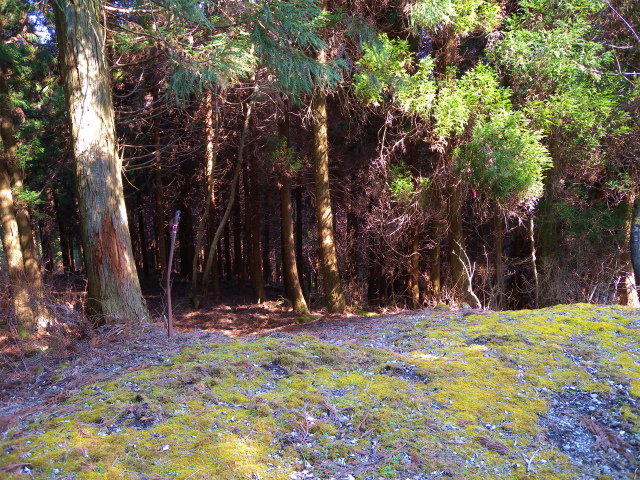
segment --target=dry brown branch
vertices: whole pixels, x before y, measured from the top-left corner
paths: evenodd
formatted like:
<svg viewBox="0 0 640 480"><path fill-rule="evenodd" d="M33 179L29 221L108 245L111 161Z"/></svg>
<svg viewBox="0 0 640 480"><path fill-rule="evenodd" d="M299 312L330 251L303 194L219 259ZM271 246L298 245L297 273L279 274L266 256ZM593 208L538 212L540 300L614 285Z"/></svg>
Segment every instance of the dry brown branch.
<svg viewBox="0 0 640 480"><path fill-rule="evenodd" d="M481 445L490 450L492 450L502 455L507 455L510 453L510 449L504 444L498 441L490 439L486 437L479 436L475 438Z"/></svg>

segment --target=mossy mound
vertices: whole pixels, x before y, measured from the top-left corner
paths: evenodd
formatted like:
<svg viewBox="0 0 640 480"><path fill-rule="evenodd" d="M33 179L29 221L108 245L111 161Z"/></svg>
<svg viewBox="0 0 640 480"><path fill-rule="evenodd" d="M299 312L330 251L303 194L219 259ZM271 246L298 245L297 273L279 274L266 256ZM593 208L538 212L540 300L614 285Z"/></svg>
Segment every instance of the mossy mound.
<svg viewBox="0 0 640 480"><path fill-rule="evenodd" d="M8 431L1 443L0 467L24 464L35 478L155 478L266 479L493 478L577 479L605 475L615 478L632 478L640 448L640 321L635 310L575 304L542 310L463 316L453 312L431 317L397 317L386 329L359 336L357 343L327 344L309 336L268 337L224 343L196 343L166 364L126 374L116 380L87 387L48 415L30 419ZM603 460L576 462L577 450L565 446L570 426L592 432L593 449ZM392 348L365 348L368 339L382 335ZM0 473L10 479L19 474Z"/></svg>

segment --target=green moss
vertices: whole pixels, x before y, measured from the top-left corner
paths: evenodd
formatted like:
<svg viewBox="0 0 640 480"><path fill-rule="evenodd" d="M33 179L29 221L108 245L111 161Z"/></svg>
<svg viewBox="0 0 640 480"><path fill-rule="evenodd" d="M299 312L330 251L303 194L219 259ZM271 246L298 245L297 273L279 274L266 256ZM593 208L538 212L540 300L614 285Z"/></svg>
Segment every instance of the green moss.
<svg viewBox="0 0 640 480"><path fill-rule="evenodd" d="M301 324L309 323L314 321L321 317L319 317L314 315L304 315L306 316L301 316L296 318L296 323Z"/></svg>
<svg viewBox="0 0 640 480"><path fill-rule="evenodd" d="M576 478L563 467L568 461L560 451L535 440L544 431L537 419L546 412L548 397L564 391L568 384L582 391L609 392L608 378L629 386L634 397L640 394L640 331L630 327L632 312L618 308L580 305L482 315L439 314L418 324L397 321L392 330L371 332L371 336L383 334L404 353L365 348L353 342L330 346L309 336L280 339L269 337L212 344L196 344L162 366L129 373L114 380L82 389L53 415L36 417L34 423L13 428L1 443L0 465L30 461L36 478L52 477L54 467L82 478L155 477L237 479L246 478L285 479L309 461L320 476L339 478L340 465L378 460L367 475L379 478L410 478L413 470L449 472L454 478L482 478L483 474L458 460L481 452L485 469L508 472L498 478ZM535 477L524 466L503 468L514 462L482 446L474 438L485 435L510 445L516 442L523 451L538 451ZM625 402L618 412L634 435L640 435L640 413ZM599 373L592 378L585 367L596 367Z"/></svg>

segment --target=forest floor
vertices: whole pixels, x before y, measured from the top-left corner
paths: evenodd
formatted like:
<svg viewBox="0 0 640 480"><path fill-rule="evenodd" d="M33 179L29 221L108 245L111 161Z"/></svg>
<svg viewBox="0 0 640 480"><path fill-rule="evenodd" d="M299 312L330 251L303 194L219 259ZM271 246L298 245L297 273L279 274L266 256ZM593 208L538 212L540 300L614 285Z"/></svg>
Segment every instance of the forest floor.
<svg viewBox="0 0 640 480"><path fill-rule="evenodd" d="M640 311L625 308L579 304L529 311L497 312L428 310L360 315L296 317L280 300L260 305L243 304L240 298L193 313L181 296L175 301L176 338L168 341L163 323L130 326L110 325L93 332L82 342L60 342L42 354L36 347L19 355L5 343L0 384L0 478L238 479L397 479L466 478L640 479ZM148 296L154 314L161 313L161 298Z"/></svg>

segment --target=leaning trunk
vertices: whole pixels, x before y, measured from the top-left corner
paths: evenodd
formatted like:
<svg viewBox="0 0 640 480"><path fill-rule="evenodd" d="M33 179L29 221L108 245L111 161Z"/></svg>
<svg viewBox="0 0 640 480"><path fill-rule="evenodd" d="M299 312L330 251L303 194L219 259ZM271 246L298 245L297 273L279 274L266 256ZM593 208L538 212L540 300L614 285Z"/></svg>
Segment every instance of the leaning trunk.
<svg viewBox="0 0 640 480"><path fill-rule="evenodd" d="M149 316L139 285L127 222L121 175L122 164L118 154L115 133L114 114L110 90L108 69L105 62L102 29L98 19L102 18L96 2L88 2L81 7L68 0L53 2L59 50L61 75L68 114L71 122L71 134L74 157L84 259L88 283L87 314L101 316L101 320L147 320Z"/></svg>
<svg viewBox="0 0 640 480"><path fill-rule="evenodd" d="M254 91L251 95L250 100L247 106L242 133L241 134L238 155L231 184L231 188L229 196L229 202L216 231L209 251L203 277L203 293L202 298L204 299L207 294L209 278L211 273L215 253L215 249L219 241L224 226L228 219L233 207L235 198L239 175L242 163L245 143L247 136L249 125L258 88L258 80L255 81Z"/></svg>

